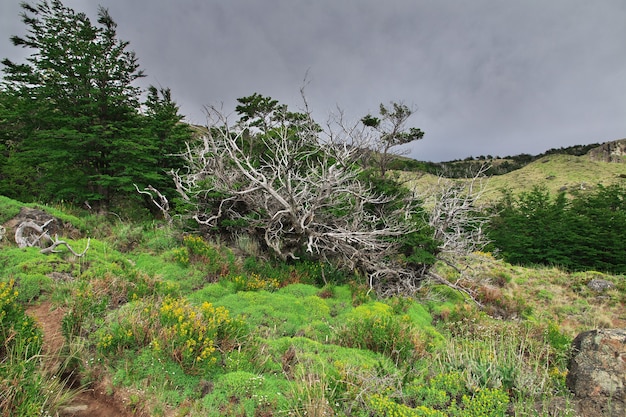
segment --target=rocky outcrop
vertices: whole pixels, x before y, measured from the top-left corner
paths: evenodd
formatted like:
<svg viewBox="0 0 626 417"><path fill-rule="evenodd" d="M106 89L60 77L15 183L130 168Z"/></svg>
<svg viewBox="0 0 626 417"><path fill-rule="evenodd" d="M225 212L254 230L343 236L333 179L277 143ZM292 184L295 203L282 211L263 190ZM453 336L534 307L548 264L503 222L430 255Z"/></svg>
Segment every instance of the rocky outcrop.
<svg viewBox="0 0 626 417"><path fill-rule="evenodd" d="M589 151L588 155L591 160L603 162L626 163L626 139L618 140L604 143L598 147Z"/></svg>
<svg viewBox="0 0 626 417"><path fill-rule="evenodd" d="M599 329L581 333L574 340L572 346L572 354L569 365L569 371L566 382L569 389L574 393L579 414L586 417L609 416L626 416L626 329Z"/></svg>
<svg viewBox="0 0 626 417"><path fill-rule="evenodd" d="M48 228L49 232L53 234L60 232L60 221L51 215L42 210L33 208L23 207L20 210L19 214L4 224L7 230L7 234L12 237L19 224L27 221L31 221L41 225L50 221Z"/></svg>

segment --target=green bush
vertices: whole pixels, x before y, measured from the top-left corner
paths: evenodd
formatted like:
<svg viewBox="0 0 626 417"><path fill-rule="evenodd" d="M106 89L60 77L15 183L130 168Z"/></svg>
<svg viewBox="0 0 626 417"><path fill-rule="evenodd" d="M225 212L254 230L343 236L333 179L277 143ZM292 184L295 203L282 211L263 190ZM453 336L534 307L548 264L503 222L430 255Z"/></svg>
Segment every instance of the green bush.
<svg viewBox="0 0 626 417"><path fill-rule="evenodd" d="M243 337L245 328L242 322L231 318L228 311L222 307L215 307L206 301L199 307L195 307L186 300L169 296L160 301L143 301L127 305L108 318L107 323L96 332L97 348L103 356L120 354L127 350L136 350L149 347L155 355L174 361L179 364L184 371L190 374L202 374L211 369L218 359L218 352L226 352L235 347L239 338Z"/></svg>
<svg viewBox="0 0 626 417"><path fill-rule="evenodd" d="M408 315L397 316L393 314L392 309L388 305L377 302L361 305L348 314L346 322L338 332L337 337L339 345L369 350L387 355L397 363L414 360L425 353L425 343L421 338Z"/></svg>
<svg viewBox="0 0 626 417"><path fill-rule="evenodd" d="M29 417L39 416L47 401L48 393L43 392L43 378L40 368L40 353L43 339L42 334L32 318L26 315L22 307L18 302L18 292L14 287L14 281L0 282L0 341L0 358L2 358L0 369L0 414Z"/></svg>
<svg viewBox="0 0 626 417"><path fill-rule="evenodd" d="M47 276L39 274L20 274L16 276L19 287L19 293L18 300L21 302L29 303L38 298L43 293L49 291L53 288L53 280Z"/></svg>
<svg viewBox="0 0 626 417"><path fill-rule="evenodd" d="M369 398L368 404L371 409L377 416L390 417L447 417L447 415L440 411L429 408L426 406L419 406L412 408L402 404L397 403L391 399L382 395L376 394Z"/></svg>
<svg viewBox="0 0 626 417"><path fill-rule="evenodd" d="M509 400L508 395L499 389L494 389L487 388L476 391L473 396L463 395L462 402L463 407L452 412L451 415L461 417L504 417L507 411Z"/></svg>

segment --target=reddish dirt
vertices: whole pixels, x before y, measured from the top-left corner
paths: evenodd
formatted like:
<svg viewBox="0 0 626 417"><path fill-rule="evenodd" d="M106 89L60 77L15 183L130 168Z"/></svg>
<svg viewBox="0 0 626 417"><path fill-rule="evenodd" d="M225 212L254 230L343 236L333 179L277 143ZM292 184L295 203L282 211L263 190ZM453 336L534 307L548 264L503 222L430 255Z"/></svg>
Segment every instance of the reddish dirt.
<svg viewBox="0 0 626 417"><path fill-rule="evenodd" d="M122 400L115 396L107 395L104 388L97 387L84 390L77 395L71 404L59 411L59 416L64 417L130 417L136 415L127 410ZM43 343L42 352L46 361L46 369L53 371L59 366L59 354L65 341L62 332L61 322L65 313L65 309L52 307L51 302L43 302L27 309L27 313L36 320L43 330Z"/></svg>

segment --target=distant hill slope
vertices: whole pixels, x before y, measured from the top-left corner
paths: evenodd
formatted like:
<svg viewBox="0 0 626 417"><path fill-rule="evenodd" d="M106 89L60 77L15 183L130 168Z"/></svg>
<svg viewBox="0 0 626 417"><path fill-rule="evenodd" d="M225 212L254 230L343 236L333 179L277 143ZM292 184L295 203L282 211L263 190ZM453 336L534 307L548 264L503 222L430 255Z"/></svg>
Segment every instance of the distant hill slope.
<svg viewBox="0 0 626 417"><path fill-rule="evenodd" d="M489 200L498 198L501 194L501 190L508 189L516 193L528 191L537 185L546 186L553 194L562 191L571 192L575 190L593 188L599 184L608 185L618 182L626 183L626 138L597 145L580 155L564 153L560 154L553 150L536 157L521 167L501 175L493 175L485 180L486 188L485 199ZM424 191L438 182L438 176L430 173L405 173L401 176L419 191ZM473 171L481 164L490 164L488 160L477 160ZM573 147L568 150L579 149L583 147Z"/></svg>
<svg viewBox="0 0 626 417"><path fill-rule="evenodd" d="M421 171L450 178L464 178L476 172L484 165L489 165L487 175L503 175L522 168L527 165L548 156L555 155L588 156L597 161L621 163L626 163L626 138L601 144L597 143L584 145L577 145L559 148L554 148L537 155L521 154L513 156L499 157L486 156L470 157L464 159L437 163L427 162L408 162L400 158L395 164L396 169L408 171L408 170Z"/></svg>
<svg viewBox="0 0 626 417"><path fill-rule="evenodd" d="M570 192L574 190L591 188L599 184L608 185L621 181L626 181L626 164L622 163L605 162L601 160L594 160L588 155L579 156L567 155L551 155L540 158L522 168L503 175L490 177L489 188L495 190L510 189L516 193L530 190L537 185L544 185L552 192L565 191Z"/></svg>

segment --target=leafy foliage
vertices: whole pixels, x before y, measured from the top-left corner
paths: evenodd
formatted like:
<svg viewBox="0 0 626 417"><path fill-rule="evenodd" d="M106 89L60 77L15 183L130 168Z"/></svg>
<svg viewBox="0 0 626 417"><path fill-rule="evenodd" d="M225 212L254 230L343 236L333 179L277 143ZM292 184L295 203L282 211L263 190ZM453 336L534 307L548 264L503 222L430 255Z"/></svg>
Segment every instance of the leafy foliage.
<svg viewBox="0 0 626 417"><path fill-rule="evenodd" d="M609 186L598 185L593 191L577 192L573 200L568 200L563 192L554 197L544 188L537 187L516 197L509 193L503 197L496 209L496 214L492 220L489 235L495 247L501 250L504 258L511 263L557 265L580 271L589 269L619 273L626 273L626 244L623 237L626 232L626 188L622 185L617 184Z"/></svg>
<svg viewBox="0 0 626 417"><path fill-rule="evenodd" d="M366 146L371 147L374 154L370 156L375 162L381 177L385 177L391 163L396 157L395 148L422 139L424 135L423 131L414 127L406 129L405 125L414 111L404 104L395 102L392 102L388 107L381 103L379 107L379 113L380 117L372 116L370 113L361 119L361 123L366 127L373 130L378 134Z"/></svg>
<svg viewBox="0 0 626 417"><path fill-rule="evenodd" d="M146 103L147 116L140 115L140 89L132 84L143 76L134 53L127 50L128 42L118 40L116 24L106 9L99 8L97 25L92 24L84 13L78 13L62 4L59 0L41 0L35 6L24 2L22 20L29 29L25 37L14 36L11 40L15 46L27 48L33 51L26 63L20 64L4 59L4 80L0 94L0 118L2 126L0 138L0 152L3 162L0 177L0 192L24 200L43 199L47 201L65 200L107 206L119 201L120 194L134 197L133 183L165 185L167 176L165 171L176 167L171 158L160 154L174 153L183 147L182 140L190 137L178 123L181 119L167 89L161 91L162 99L152 87Z"/></svg>
<svg viewBox="0 0 626 417"><path fill-rule="evenodd" d="M14 281L0 282L0 339L2 343L0 347L0 357L2 361L0 365L0 413L4 415L39 416L47 397L43 390L39 356L43 338L33 319L26 315L22 306L17 300L19 292L14 288Z"/></svg>

